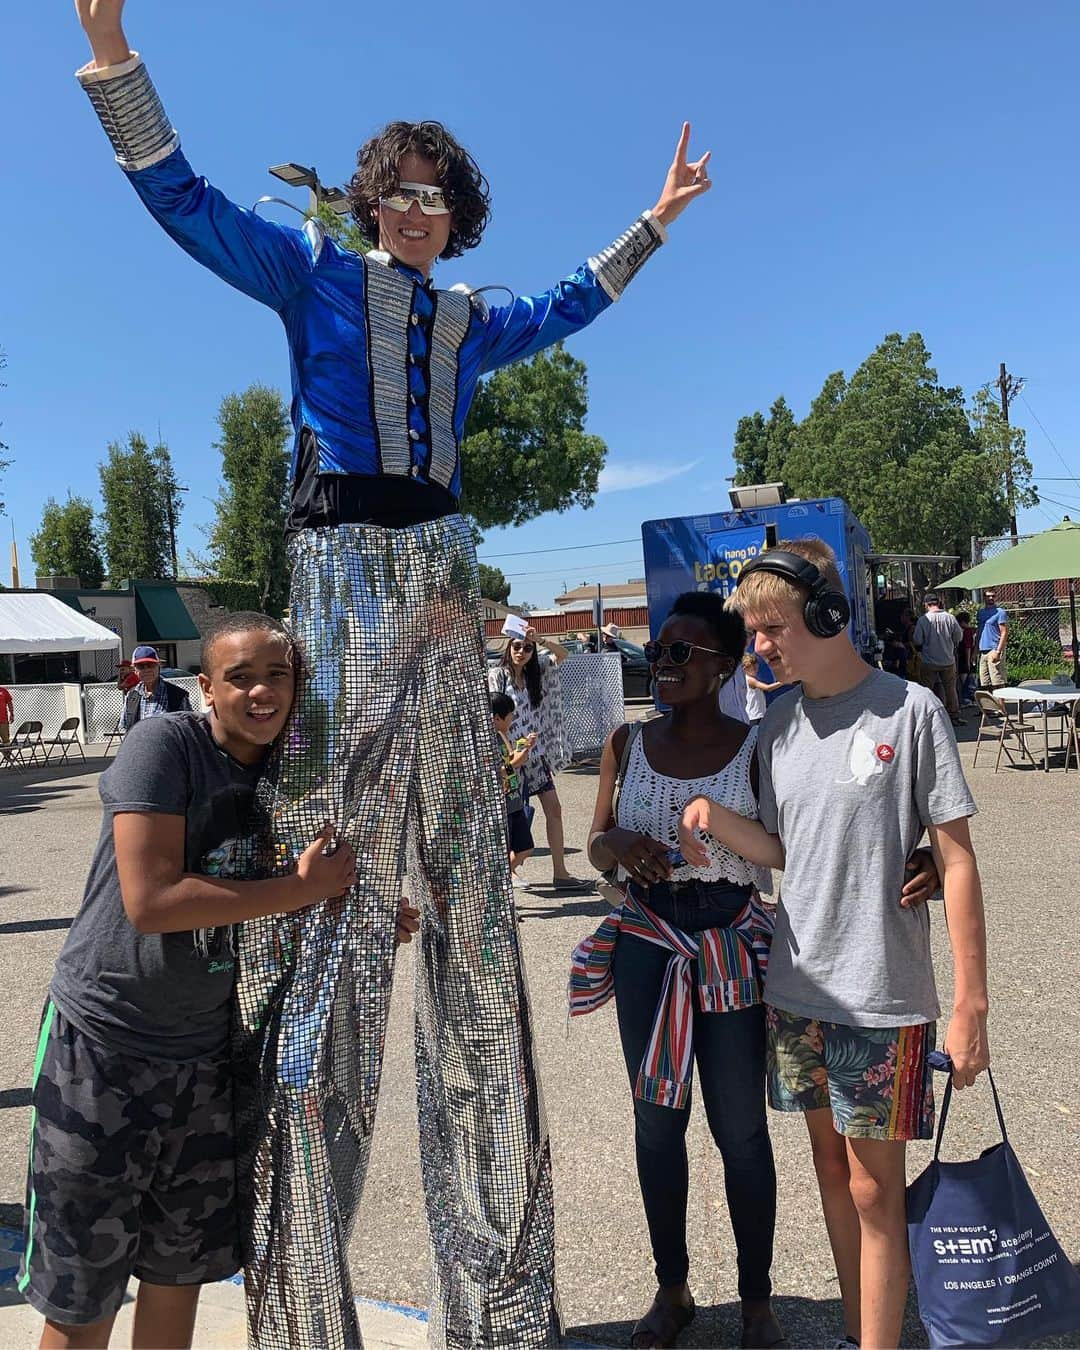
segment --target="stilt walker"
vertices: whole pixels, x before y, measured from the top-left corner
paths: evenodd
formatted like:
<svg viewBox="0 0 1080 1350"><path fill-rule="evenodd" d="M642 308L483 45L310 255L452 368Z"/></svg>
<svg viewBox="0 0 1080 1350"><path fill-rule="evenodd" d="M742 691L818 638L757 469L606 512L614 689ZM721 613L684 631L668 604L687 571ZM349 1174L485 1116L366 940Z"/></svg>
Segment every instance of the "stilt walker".
<svg viewBox="0 0 1080 1350"><path fill-rule="evenodd" d="M75 0L95 58L79 75L138 197L181 247L228 282L277 311L286 329L292 364L291 622L309 671L273 788L273 840L252 842L284 867L328 819L357 850L358 885L295 916L244 925L240 946L238 1084L250 1336L258 1347L360 1346L346 1251L369 1157L393 971L395 920L404 877L422 916L416 991L416 1047L421 1156L432 1256L431 1342L440 1346L553 1345L561 1333L555 1285L551 1167L504 838L503 805L484 676L477 573L471 530L459 515L460 439L479 376L568 337L607 308L666 237L666 225L709 186L705 158L688 164L686 126L659 201L611 245L549 291L490 308L479 295L433 289L431 266L478 244L488 215L487 184L469 155L439 123L393 123L361 149L350 193L354 216L377 249L363 256L337 246L314 219L293 230L237 207L191 170L140 57L130 51L120 25L123 0Z"/></svg>

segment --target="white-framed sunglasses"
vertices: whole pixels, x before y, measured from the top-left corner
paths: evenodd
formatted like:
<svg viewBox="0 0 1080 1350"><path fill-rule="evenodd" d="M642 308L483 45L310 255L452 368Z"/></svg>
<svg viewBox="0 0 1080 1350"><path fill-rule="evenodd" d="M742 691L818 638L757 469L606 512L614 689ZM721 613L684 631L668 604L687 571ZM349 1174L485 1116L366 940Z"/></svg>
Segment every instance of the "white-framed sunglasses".
<svg viewBox="0 0 1080 1350"><path fill-rule="evenodd" d="M438 215L449 214L443 189L434 186L407 182L400 182L396 190L379 199L380 205L397 212L406 213L415 201L424 215Z"/></svg>

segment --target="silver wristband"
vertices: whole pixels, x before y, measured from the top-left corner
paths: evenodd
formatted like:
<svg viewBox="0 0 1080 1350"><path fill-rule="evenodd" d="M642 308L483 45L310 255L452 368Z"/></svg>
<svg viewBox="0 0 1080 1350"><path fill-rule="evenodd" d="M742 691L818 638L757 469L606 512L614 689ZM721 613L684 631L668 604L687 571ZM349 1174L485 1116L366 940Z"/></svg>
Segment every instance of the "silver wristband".
<svg viewBox="0 0 1080 1350"><path fill-rule="evenodd" d="M648 212L644 212L630 228L599 254L589 259L589 265L601 285L613 301L618 300L628 284L652 254L656 252L666 240L666 229Z"/></svg>
<svg viewBox="0 0 1080 1350"><path fill-rule="evenodd" d="M179 146L179 137L169 122L142 59L135 53L124 63L102 69L86 68L78 72L78 78L90 99L114 150L118 164L128 173L147 168L168 157Z"/></svg>

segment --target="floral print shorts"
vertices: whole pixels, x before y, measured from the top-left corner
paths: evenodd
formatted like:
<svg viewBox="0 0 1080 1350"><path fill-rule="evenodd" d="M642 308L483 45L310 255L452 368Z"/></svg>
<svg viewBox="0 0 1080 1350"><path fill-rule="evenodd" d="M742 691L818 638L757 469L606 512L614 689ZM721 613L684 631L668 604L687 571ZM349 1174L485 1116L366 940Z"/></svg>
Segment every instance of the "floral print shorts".
<svg viewBox="0 0 1080 1350"><path fill-rule="evenodd" d="M767 1067L769 1104L777 1111L800 1111L830 1107L836 1132L851 1138L894 1140L933 1138L934 1112L932 1073L926 1058L935 1045L936 1023L892 1027L854 1027L797 1015L771 1005L767 1007Z"/></svg>

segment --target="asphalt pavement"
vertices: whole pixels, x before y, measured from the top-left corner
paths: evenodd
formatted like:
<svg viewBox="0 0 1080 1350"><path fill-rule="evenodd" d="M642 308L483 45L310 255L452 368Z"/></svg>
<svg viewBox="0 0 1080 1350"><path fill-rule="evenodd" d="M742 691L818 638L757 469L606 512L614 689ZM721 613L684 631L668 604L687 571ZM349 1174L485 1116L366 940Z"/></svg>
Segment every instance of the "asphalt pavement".
<svg viewBox="0 0 1080 1350"><path fill-rule="evenodd" d="M1076 1205L1080 1133L1080 1010L1075 986L1080 947L1080 774L1003 768L997 775L985 750L972 770L973 727L961 732L963 759L980 809L972 828L984 884L990 945L991 1045L1010 1138L1052 1226L1073 1262L1080 1258L1080 1206ZM557 1261L563 1312L573 1339L590 1345L622 1345L653 1292L651 1262L634 1169L630 1099L611 1006L568 1026L565 993L570 951L602 919L607 907L597 894L555 895L538 811L538 850L525 869L532 888L517 897L554 1160L558 1217ZM101 821L97 793L98 763L20 772L0 769L0 974L8 1032L0 1043L0 1228L21 1228L32 1065L37 1026L51 968L77 906ZM411 1019L413 952L407 947L399 958L378 1121L365 1199L350 1254L355 1290L376 1308L397 1304L423 1308L427 1298L427 1239L417 1157ZM802 1121L771 1113L780 1202L773 1277L779 1314L795 1348L829 1345L841 1330L840 1304ZM722 1169L698 1108L689 1129L691 1282L700 1313L679 1344L689 1347L738 1345L738 1316L733 1245L726 1213ZM989 1092L981 1085L957 1098L946 1138L946 1157L975 1156L998 1137ZM574 873L592 877L583 850L596 788L596 766L581 766L558 776ZM31 1344L11 1289L0 1297L0 1344ZM950 963L943 916L938 906L932 923L942 1005L948 1007ZM932 1146L918 1143L908 1150L912 1177L928 1163ZM371 1325L368 1346L414 1343ZM927 1344L911 1303L904 1343ZM235 1330L217 1340L204 1324L200 1344L240 1344Z"/></svg>

